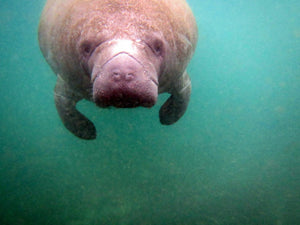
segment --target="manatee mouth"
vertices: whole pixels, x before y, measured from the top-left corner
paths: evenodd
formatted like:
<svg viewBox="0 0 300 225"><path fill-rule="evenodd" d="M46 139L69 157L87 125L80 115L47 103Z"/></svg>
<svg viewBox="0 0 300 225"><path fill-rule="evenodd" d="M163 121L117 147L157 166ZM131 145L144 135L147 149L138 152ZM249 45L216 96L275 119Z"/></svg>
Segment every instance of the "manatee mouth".
<svg viewBox="0 0 300 225"><path fill-rule="evenodd" d="M145 66L139 60L125 52L122 52L115 55L104 63L101 67L100 71L94 76L93 89L93 97L96 104L101 107L107 107L112 106L120 108L131 108L140 106L147 107L151 107L156 103L158 92L158 83L155 78L157 75L155 70L150 67L145 68Z"/></svg>
<svg viewBox="0 0 300 225"><path fill-rule="evenodd" d="M95 103L100 107L104 108L112 106L114 107L121 108L133 108L138 107L140 106L149 108L156 104L156 97L154 96L146 95L143 93L139 94L133 91L129 90L126 91L122 90L114 90L109 93L103 94L98 95L96 99L95 98Z"/></svg>

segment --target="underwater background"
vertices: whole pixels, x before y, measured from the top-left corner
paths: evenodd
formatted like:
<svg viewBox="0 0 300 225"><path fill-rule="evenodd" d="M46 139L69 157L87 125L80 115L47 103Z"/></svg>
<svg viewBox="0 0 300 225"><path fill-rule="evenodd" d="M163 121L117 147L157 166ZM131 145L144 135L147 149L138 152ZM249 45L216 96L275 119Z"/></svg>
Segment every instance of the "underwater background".
<svg viewBox="0 0 300 225"><path fill-rule="evenodd" d="M37 27L45 0L0 0L0 191L0 224L5 225L171 225L295 225L300 223L300 0L254 0L250 1L232 0L188 0L196 18L199 29L199 40L196 52L188 68L193 87L189 108L181 120L172 126L163 126L159 123L158 110L169 95L160 95L157 105L150 109L101 109L86 101L79 102L78 108L94 122L99 134L94 141L80 140L65 129L59 118L54 105L53 92L56 78L40 53L37 38Z"/></svg>

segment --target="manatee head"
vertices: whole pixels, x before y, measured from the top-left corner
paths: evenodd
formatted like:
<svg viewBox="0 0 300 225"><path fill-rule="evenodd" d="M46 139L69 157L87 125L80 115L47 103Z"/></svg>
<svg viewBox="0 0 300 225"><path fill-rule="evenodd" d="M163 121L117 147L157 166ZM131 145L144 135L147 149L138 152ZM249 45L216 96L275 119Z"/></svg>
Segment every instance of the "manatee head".
<svg viewBox="0 0 300 225"><path fill-rule="evenodd" d="M81 43L82 54L86 56L86 69L90 77L92 84L92 89L93 99L96 104L101 107L105 107L112 106L122 108L128 108L140 106L147 107L151 107L156 103L158 92L158 80L163 68L164 57L166 52L166 42L161 38L153 35L149 38L134 40L124 38L107 40L97 44L94 48L90 42Z"/></svg>

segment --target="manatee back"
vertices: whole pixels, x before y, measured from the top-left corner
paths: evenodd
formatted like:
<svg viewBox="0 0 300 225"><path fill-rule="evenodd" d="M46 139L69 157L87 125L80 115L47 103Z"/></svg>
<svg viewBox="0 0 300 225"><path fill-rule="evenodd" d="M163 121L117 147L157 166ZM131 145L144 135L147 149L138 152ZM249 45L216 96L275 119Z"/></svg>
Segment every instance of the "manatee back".
<svg viewBox="0 0 300 225"><path fill-rule="evenodd" d="M171 55L166 61L167 68L166 71L166 80L170 74L177 73L179 74L183 72L193 53L197 42L197 26L193 15L185 0L80 0L48 0L42 13L39 28L39 41L41 50L45 58L56 74L59 74L67 80L76 84L88 84L89 82L86 72L81 66L80 56L78 54L78 46L81 39L88 33L99 33L106 29L119 29L124 32L132 21L126 21L130 17L124 17L123 12L132 6L136 14L135 22L143 20L145 21L147 29L153 29L148 31L141 31L141 35L149 33L153 31L157 32L161 32L169 44ZM114 24L107 16L115 11L120 15L120 20ZM111 34L118 32L107 31ZM123 22L120 26L119 22ZM97 27L91 27L97 25Z"/></svg>

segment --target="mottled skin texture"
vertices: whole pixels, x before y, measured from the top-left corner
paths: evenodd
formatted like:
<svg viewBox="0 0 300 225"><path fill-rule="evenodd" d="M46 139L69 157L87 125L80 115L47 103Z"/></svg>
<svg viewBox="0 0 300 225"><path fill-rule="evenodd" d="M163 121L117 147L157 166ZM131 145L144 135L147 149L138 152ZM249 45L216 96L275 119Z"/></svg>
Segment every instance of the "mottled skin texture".
<svg viewBox="0 0 300 225"><path fill-rule="evenodd" d="M159 114L161 123L167 125L176 122L184 113L188 105L191 89L190 79L186 71L187 65L194 51L197 40L197 26L192 13L185 0L48 0L41 17L39 28L39 41L41 50L45 58L57 76L57 83L55 89L55 101L57 110L65 126L75 135L84 139L94 139L96 135L96 130L92 122L79 112L76 108L76 103L82 99L86 99L94 102L101 107L113 106L122 108L139 106L150 107L154 105L159 93L167 92L171 95L161 108Z"/></svg>

